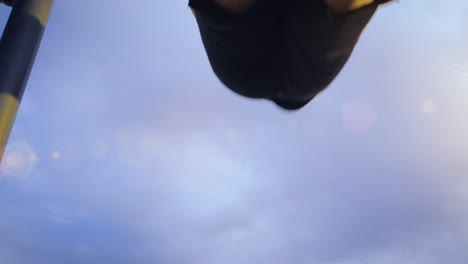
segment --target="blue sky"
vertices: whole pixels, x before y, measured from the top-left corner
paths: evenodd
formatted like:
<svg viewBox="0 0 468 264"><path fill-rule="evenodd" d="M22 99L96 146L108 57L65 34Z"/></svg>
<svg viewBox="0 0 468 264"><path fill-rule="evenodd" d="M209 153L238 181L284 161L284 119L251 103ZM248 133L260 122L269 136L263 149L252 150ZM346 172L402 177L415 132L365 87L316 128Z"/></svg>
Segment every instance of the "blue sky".
<svg viewBox="0 0 468 264"><path fill-rule="evenodd" d="M214 76L205 55L194 19L183 1L161 0L123 1L119 0L83 1L57 1L23 100L0 172L0 264L44 263L192 263L215 264L256 263L379 264L402 263L466 263L468 242L468 99L467 4L463 1L421 0L403 1L382 7L369 24L345 69L329 88L300 112L286 113L269 102L244 99L224 88ZM2 28L9 10L2 6L0 14Z"/></svg>

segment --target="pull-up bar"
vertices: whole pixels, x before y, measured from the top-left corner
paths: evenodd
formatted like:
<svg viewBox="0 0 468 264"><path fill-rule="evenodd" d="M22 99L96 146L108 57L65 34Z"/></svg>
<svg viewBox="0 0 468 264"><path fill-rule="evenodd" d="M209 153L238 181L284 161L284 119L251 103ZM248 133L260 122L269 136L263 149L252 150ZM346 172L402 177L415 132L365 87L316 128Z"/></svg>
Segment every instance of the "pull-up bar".
<svg viewBox="0 0 468 264"><path fill-rule="evenodd" d="M0 42L0 162L1 162L16 116L37 52L41 42L54 1L55 0L0 0L0 2L13 7Z"/></svg>

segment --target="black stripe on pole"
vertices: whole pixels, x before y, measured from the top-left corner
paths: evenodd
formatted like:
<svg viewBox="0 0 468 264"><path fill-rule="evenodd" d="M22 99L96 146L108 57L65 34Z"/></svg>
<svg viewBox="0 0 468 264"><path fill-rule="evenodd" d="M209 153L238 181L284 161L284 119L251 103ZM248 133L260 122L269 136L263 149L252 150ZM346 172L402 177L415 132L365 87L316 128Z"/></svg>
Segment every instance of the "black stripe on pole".
<svg viewBox="0 0 468 264"><path fill-rule="evenodd" d="M22 97L41 41L44 30L44 26L39 19L32 14L26 13L26 6L30 0L16 0L1 40L0 41L0 92L11 94L20 101Z"/></svg>
<svg viewBox="0 0 468 264"><path fill-rule="evenodd" d="M13 6L11 13L0 41L0 161L1 161L19 106L41 41L54 0L15 0Z"/></svg>

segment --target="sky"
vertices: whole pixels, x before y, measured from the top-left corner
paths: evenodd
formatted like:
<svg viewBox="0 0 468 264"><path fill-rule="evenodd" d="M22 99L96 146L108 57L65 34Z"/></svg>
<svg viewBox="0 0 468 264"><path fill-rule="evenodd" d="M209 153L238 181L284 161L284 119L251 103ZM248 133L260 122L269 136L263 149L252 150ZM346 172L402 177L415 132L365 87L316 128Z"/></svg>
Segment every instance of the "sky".
<svg viewBox="0 0 468 264"><path fill-rule="evenodd" d="M68 0L56 2L0 168L0 264L50 263L116 263L285 264L347 264L440 263L465 264L468 257L468 98L468 25L466 0L411 0L382 6L367 27L346 67L328 89L299 112L285 112L269 102L243 98L223 87L213 74L202 45L195 20L184 1L162 0L111 0L89 1ZM10 9L0 7L0 26L4 27Z"/></svg>

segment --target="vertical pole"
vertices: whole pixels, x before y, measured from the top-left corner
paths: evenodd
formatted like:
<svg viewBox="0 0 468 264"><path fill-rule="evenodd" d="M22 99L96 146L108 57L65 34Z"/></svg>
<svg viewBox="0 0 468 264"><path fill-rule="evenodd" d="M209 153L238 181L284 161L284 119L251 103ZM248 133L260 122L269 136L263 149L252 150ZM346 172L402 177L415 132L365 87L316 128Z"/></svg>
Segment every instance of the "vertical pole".
<svg viewBox="0 0 468 264"><path fill-rule="evenodd" d="M12 10L0 41L0 162L1 162L16 116L40 43L54 2L54 0L0 0L12 6Z"/></svg>

